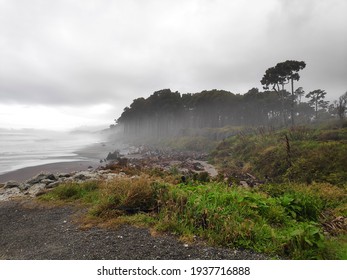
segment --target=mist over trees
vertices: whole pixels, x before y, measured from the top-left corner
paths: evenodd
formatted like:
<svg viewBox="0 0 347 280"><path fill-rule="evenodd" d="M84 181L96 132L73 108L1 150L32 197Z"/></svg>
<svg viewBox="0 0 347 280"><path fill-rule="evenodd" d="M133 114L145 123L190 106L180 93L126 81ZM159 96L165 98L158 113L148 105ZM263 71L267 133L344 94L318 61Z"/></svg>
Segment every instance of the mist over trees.
<svg viewBox="0 0 347 280"><path fill-rule="evenodd" d="M248 127L267 126L280 127L291 124L291 110L293 110L292 95L284 90L281 95L276 91L261 91L257 88L253 88L243 95L223 90L207 90L197 93L189 93L183 94L166 89L157 91L147 98L136 98L130 106L125 108L122 114L116 121L126 137L134 138L157 139L178 135L187 135L193 130L208 128L220 128L228 126ZM305 96L310 99L306 102L302 100L305 91L299 87L295 92L294 99L295 104L294 111L297 125L306 124L320 119L344 117L346 109L345 95L337 102L329 107L327 101L323 101L326 91L316 90L309 93Z"/></svg>
<svg viewBox="0 0 347 280"><path fill-rule="evenodd" d="M124 136L131 138L158 139L174 136L183 136L188 135L195 131L200 131L207 128L240 127L256 127L263 126L282 127L306 124L332 118L344 119L347 111L347 93L343 94L338 100L331 104L324 100L327 93L323 90L317 89L305 94L305 90L301 87L294 89L294 82L300 80L299 72L307 66L304 61L287 60L288 61L278 63L273 67L268 68L260 81L265 91L261 91L257 88L253 88L244 94L235 94L229 91L213 89L195 93L185 93L173 92L169 89L163 89L155 92L147 98L136 98L130 106L125 108L122 114L116 121L116 127L123 132ZM285 85L289 85L290 92L286 90Z"/></svg>

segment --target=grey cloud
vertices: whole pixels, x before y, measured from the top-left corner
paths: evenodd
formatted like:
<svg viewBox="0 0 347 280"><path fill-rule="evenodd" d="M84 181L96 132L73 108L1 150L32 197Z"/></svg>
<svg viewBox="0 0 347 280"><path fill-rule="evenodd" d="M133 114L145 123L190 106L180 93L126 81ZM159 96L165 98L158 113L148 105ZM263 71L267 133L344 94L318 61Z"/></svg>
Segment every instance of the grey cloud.
<svg viewBox="0 0 347 280"><path fill-rule="evenodd" d="M157 90L168 87L183 92L196 92L204 89L219 88L242 93L253 87L261 87L259 81L267 68L287 59L305 60L308 66L302 74L302 81L309 89L315 87L317 79L325 82L326 89L337 92L347 89L346 80L346 56L347 42L344 35L347 30L342 11L346 6L343 0L327 1L297 1L279 0L257 1L228 1L224 0L206 1L142 1L138 0L124 1L9 1L0 1L0 60L0 103L11 102L36 104L85 105L99 103L123 104L130 103L135 97L148 95Z"/></svg>

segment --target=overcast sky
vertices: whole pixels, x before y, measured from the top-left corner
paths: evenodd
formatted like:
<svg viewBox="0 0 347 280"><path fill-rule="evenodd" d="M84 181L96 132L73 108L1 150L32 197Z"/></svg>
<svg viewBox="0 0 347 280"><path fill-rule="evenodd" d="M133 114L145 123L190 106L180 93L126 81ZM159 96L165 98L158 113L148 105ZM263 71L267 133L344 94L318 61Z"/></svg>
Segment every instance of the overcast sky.
<svg viewBox="0 0 347 280"><path fill-rule="evenodd" d="M347 91L347 0L341 0L58 0L0 0L0 127L15 128L25 127L62 129L86 125L110 125L136 97L147 97L155 91L166 88L183 93L201 91L205 89L221 89L243 94L253 87L262 88L260 81L266 69L286 60L304 60L308 66L300 72L301 80L295 86L302 86L306 92L320 88L326 90L328 99L334 100Z"/></svg>

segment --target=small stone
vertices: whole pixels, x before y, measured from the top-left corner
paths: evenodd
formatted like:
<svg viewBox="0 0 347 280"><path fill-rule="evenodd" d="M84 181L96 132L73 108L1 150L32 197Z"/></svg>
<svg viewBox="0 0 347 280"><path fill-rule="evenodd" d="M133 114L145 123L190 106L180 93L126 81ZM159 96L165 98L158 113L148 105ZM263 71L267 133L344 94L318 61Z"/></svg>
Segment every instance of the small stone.
<svg viewBox="0 0 347 280"><path fill-rule="evenodd" d="M71 174L67 173L62 173L57 176L60 178L67 178L71 177Z"/></svg>
<svg viewBox="0 0 347 280"><path fill-rule="evenodd" d="M54 182L55 182L55 180L47 179L43 179L43 181L42 179L40 183L44 183L44 184L48 185Z"/></svg>
<svg viewBox="0 0 347 280"><path fill-rule="evenodd" d="M248 183L245 181L240 181L240 185L243 187L249 187Z"/></svg>
<svg viewBox="0 0 347 280"><path fill-rule="evenodd" d="M47 185L46 184L46 189L49 189L57 187L60 183L61 182L55 181L57 182L53 182Z"/></svg>
<svg viewBox="0 0 347 280"><path fill-rule="evenodd" d="M14 188L18 188L20 187L20 183L19 183L15 181L9 181L5 183L4 187L5 189Z"/></svg>

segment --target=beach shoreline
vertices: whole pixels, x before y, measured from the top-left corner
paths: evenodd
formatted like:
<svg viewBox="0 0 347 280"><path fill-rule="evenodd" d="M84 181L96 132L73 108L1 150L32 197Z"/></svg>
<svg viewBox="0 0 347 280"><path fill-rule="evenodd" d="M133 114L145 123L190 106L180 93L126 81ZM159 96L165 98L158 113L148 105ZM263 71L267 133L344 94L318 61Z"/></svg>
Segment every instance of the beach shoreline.
<svg viewBox="0 0 347 280"><path fill-rule="evenodd" d="M81 161L76 161L60 162L38 165L23 168L5 173L0 175L0 183L5 183L9 181L14 181L22 183L41 173L51 173L55 174L60 173L68 173L81 171L90 169L94 169L100 166L100 162L94 160L88 160L84 161L80 160Z"/></svg>
<svg viewBox="0 0 347 280"><path fill-rule="evenodd" d="M74 153L76 156L70 160L63 160L55 162L43 164L36 164L32 166L25 167L10 171L0 174L0 184L4 183L11 180L21 183L41 173L68 173L81 171L86 170L91 168L94 169L101 166L103 161L105 160L109 152L113 152L117 149L117 145L113 143L107 142L100 142L98 143L94 143L75 151Z"/></svg>

